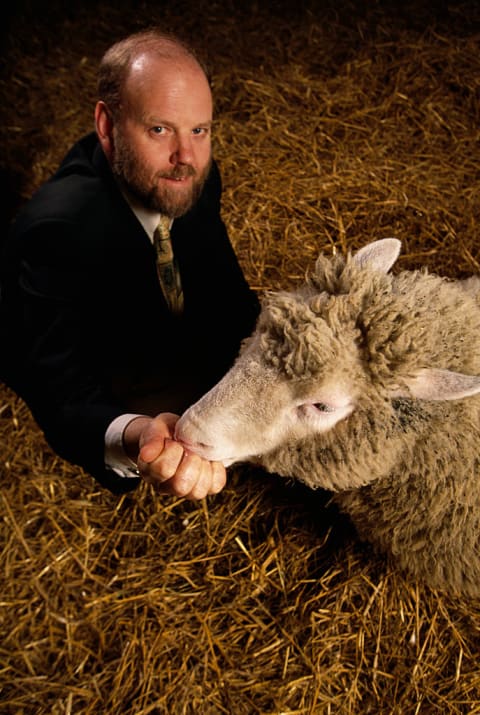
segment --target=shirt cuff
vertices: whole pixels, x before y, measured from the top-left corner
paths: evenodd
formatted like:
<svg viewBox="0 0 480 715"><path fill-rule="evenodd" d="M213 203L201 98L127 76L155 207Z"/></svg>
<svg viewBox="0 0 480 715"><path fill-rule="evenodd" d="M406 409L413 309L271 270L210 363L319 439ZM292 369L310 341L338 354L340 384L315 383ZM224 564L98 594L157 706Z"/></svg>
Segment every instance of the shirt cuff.
<svg viewBox="0 0 480 715"><path fill-rule="evenodd" d="M105 448L104 455L105 467L113 471L119 476L125 478L138 478L139 474L137 466L128 456L125 451L123 444L123 433L127 425L136 418L147 416L142 414L127 413L121 415L113 420L110 424L105 433Z"/></svg>

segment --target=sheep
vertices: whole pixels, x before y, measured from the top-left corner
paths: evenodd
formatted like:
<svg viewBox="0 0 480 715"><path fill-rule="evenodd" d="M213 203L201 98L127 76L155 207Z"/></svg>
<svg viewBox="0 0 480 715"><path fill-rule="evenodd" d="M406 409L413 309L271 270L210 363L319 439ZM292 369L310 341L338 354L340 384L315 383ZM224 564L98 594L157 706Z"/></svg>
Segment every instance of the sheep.
<svg viewBox="0 0 480 715"><path fill-rule="evenodd" d="M476 597L480 595L480 279L476 276L462 283L422 270L390 272L400 253L401 242L390 238L369 243L353 255L318 256L314 271L297 290L266 293L254 333L244 342L235 363L224 378L179 418L175 436L188 450L226 465L252 461L271 473L300 480L309 487L329 490L338 507L351 518L360 538L391 559L407 574L431 587Z"/></svg>

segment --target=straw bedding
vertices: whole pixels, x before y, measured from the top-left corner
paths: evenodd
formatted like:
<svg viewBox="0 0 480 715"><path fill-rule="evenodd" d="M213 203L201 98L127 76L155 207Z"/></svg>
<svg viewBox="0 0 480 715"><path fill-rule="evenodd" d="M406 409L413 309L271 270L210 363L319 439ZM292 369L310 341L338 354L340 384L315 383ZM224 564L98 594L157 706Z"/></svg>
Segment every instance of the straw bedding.
<svg viewBox="0 0 480 715"><path fill-rule="evenodd" d="M0 386L0 536L0 711L10 715L164 715L271 715L480 713L480 605L410 582L390 564L372 554L328 503L328 496L249 468L235 468L223 493L200 503L155 496L148 486L120 499L100 489L89 475L55 457L24 404L5 387ZM149 23L160 23L195 40L211 65L216 104L215 152L224 178L223 216L249 281L256 290L291 286L301 279L319 251L348 250L375 238L395 235L403 241L402 268L424 265L455 278L480 271L477 225L479 217L480 9L475 1L445 3L413 2L237 2L146 2L20 3L9 19L0 85L2 163L8 218L54 168L72 142L92 127L96 62L112 40Z"/></svg>

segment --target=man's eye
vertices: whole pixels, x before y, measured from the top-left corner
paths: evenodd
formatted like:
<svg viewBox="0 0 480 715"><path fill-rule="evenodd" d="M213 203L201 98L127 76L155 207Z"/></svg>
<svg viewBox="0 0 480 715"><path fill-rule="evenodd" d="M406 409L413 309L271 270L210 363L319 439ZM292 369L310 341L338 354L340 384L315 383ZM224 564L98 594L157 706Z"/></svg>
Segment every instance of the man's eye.
<svg viewBox="0 0 480 715"><path fill-rule="evenodd" d="M164 134L166 131L165 127L161 126L156 126L151 129L152 133L157 134L157 135Z"/></svg>
<svg viewBox="0 0 480 715"><path fill-rule="evenodd" d="M208 134L209 130L207 127L198 127L194 129L193 129L192 133L195 135Z"/></svg>

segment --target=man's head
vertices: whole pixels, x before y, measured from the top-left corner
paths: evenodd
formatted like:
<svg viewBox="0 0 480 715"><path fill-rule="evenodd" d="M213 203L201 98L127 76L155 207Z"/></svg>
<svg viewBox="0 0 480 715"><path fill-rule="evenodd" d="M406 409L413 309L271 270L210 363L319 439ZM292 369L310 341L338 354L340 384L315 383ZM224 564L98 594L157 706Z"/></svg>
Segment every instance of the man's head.
<svg viewBox="0 0 480 715"><path fill-rule="evenodd" d="M174 37L152 30L133 35L119 42L108 50L101 62L99 76L99 99L95 111L96 129L103 149L118 180L143 205L172 217L177 217L187 212L199 197L211 164L211 127L213 110L211 93L206 73L192 51Z"/></svg>

